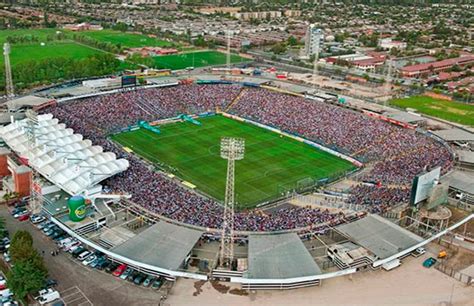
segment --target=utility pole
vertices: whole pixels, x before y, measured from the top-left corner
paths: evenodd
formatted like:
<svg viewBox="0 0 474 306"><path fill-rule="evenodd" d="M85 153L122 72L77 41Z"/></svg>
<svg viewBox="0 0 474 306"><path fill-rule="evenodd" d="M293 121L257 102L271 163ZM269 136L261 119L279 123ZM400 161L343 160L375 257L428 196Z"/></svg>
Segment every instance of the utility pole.
<svg viewBox="0 0 474 306"><path fill-rule="evenodd" d="M245 140L240 138L233 138L225 137L221 139L221 156L223 159L227 159L227 178L225 195L223 220L221 238L221 245L219 261L219 265L222 267L230 267L232 263L234 254L233 236L234 232L234 212L235 194L234 190L235 168L235 161L244 159L245 144Z"/></svg>

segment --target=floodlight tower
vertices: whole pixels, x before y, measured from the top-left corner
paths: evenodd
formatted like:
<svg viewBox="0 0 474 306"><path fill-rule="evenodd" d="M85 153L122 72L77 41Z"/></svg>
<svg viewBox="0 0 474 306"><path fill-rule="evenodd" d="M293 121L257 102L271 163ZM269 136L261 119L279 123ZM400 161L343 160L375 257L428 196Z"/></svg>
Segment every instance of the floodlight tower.
<svg viewBox="0 0 474 306"><path fill-rule="evenodd" d="M3 50L4 48L4 52L5 72L5 91L7 98L12 98L14 95L14 89L13 85L11 68L10 59L9 54L10 56L10 44L8 43L4 43Z"/></svg>
<svg viewBox="0 0 474 306"><path fill-rule="evenodd" d="M221 156L223 159L227 159L227 177L224 206L224 212L221 239L220 260L220 266L226 267L230 267L233 260L233 242L234 220L234 187L235 165L235 160L241 160L244 158L245 146L245 140L241 138L237 138L223 137L221 140Z"/></svg>
<svg viewBox="0 0 474 306"><path fill-rule="evenodd" d="M28 141L28 159L31 164L33 157L33 150L37 144L37 135L38 122L37 113L31 109L27 110L25 114L28 121L27 122L26 132ZM30 181L30 199L29 203L31 211L34 213L38 213L41 207L41 197L40 190L36 190L40 185L39 178L38 174L33 167L31 167L32 173L32 177Z"/></svg>
<svg viewBox="0 0 474 306"><path fill-rule="evenodd" d="M227 50L226 57L227 73L230 74L231 55L231 32L228 28L227 30Z"/></svg>
<svg viewBox="0 0 474 306"><path fill-rule="evenodd" d="M313 78L312 76L313 82L313 89L317 88L316 87L318 72L318 67L320 48L320 39L318 36L317 42L314 43L314 52L313 71Z"/></svg>
<svg viewBox="0 0 474 306"><path fill-rule="evenodd" d="M386 106L391 92L392 76L392 61L389 57L388 59L388 66L386 78L385 89L386 98L384 101L384 106Z"/></svg>

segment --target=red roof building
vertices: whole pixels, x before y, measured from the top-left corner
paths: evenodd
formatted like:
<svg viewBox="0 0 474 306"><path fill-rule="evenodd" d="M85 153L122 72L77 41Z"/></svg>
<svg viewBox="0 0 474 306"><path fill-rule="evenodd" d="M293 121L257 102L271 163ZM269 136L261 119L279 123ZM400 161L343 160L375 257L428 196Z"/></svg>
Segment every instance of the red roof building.
<svg viewBox="0 0 474 306"><path fill-rule="evenodd" d="M420 64L402 67L399 72L405 77L421 77L447 70L451 69L453 66L457 65L462 67L469 64L474 63L474 55L469 55L463 56L457 58L453 58L440 61Z"/></svg>

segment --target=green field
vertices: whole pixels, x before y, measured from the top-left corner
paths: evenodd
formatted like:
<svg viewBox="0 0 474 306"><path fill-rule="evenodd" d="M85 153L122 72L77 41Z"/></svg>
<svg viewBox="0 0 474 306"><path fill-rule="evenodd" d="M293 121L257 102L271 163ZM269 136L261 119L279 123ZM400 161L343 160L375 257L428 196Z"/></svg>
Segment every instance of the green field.
<svg viewBox="0 0 474 306"><path fill-rule="evenodd" d="M156 47L169 47L174 45L170 42L166 41L155 38L152 38L146 35L131 33L109 30L102 30L100 31L85 31L77 32L78 34L90 37L95 39L99 41L107 42L127 48L132 48L149 46Z"/></svg>
<svg viewBox="0 0 474 306"><path fill-rule="evenodd" d="M8 36L26 36L30 35L35 36L42 40L46 41L47 36L52 35L54 35L58 29L54 29L46 28L44 29L26 29L4 30L0 30L0 42L3 44Z"/></svg>
<svg viewBox="0 0 474 306"><path fill-rule="evenodd" d="M474 126L474 105L437 99L425 96L415 96L407 98L390 100L390 104L403 108L411 108L415 109L421 113L453 122L465 125Z"/></svg>
<svg viewBox="0 0 474 306"><path fill-rule="evenodd" d="M156 68L163 69L168 69L175 70L184 69L188 67L202 67L216 65L222 65L226 63L226 54L220 52L214 51L199 51L197 52L193 52L174 55L170 55L153 57L155 62ZM231 58L231 63L238 63L248 61L248 60L232 53Z"/></svg>
<svg viewBox="0 0 474 306"><path fill-rule="evenodd" d="M65 58L73 58L75 59L84 58L95 54L102 53L102 51L91 48L87 46L81 45L71 42L53 42L49 43L47 42L43 47L39 43L29 44L12 45L11 50L10 61L13 66L20 63L30 61L64 57ZM4 62L3 55L0 59L0 63Z"/></svg>
<svg viewBox="0 0 474 306"><path fill-rule="evenodd" d="M236 162L236 199L239 209L253 208L256 204L279 197L285 191L294 189L297 185L306 184L330 177L355 168L351 163L323 151L314 148L306 144L250 124L244 123L221 116L206 117L198 120L203 124L199 126L188 122L169 124L161 126L161 134L157 134L144 129L113 135L112 139L150 161L172 172L179 177L190 182L202 191L219 200L224 200L227 161L220 157L220 137L241 137L245 139L245 159Z"/></svg>

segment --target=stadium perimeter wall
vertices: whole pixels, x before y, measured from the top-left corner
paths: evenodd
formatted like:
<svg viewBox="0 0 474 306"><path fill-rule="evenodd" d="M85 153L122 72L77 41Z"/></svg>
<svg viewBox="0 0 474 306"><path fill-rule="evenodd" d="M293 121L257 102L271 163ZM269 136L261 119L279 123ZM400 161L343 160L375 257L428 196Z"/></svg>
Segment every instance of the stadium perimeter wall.
<svg viewBox="0 0 474 306"><path fill-rule="evenodd" d="M284 289L292 284L305 283L313 281L327 279L352 274L357 272L356 267L343 270L318 275L295 278L281 279L252 279L241 277L231 277L230 281L234 283L240 283L244 287L248 289L257 289L266 285L270 288L277 289ZM404 256L412 252L416 249L425 245L439 238L474 218L474 214L472 214L448 228L440 232L432 237L387 258L375 261L372 265L373 268L379 268L380 266L393 260Z"/></svg>

